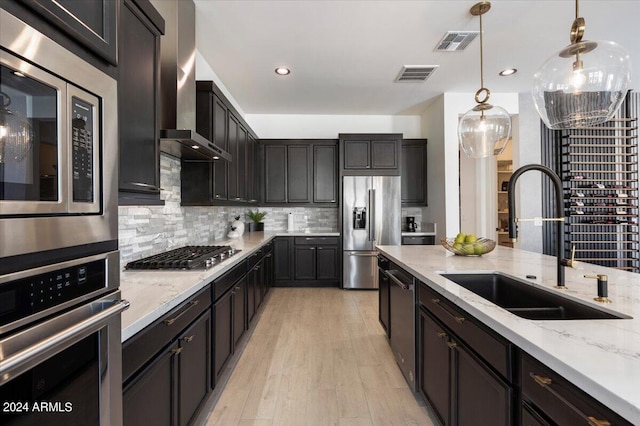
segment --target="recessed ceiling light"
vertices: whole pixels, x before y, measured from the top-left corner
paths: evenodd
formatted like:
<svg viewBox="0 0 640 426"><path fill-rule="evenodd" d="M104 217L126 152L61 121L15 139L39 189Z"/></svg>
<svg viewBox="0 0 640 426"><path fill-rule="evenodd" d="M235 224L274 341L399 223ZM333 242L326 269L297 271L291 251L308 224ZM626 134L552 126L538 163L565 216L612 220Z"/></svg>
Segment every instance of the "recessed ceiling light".
<svg viewBox="0 0 640 426"><path fill-rule="evenodd" d="M289 75L291 72L291 70L285 67L278 67L275 69L275 73L279 75L284 76Z"/></svg>
<svg viewBox="0 0 640 426"><path fill-rule="evenodd" d="M199 149L199 146L197 145L192 145L191 148L195 149Z"/></svg>
<svg viewBox="0 0 640 426"><path fill-rule="evenodd" d="M509 68L499 72L499 75L502 76L509 76L514 74L518 71L517 70L516 68Z"/></svg>

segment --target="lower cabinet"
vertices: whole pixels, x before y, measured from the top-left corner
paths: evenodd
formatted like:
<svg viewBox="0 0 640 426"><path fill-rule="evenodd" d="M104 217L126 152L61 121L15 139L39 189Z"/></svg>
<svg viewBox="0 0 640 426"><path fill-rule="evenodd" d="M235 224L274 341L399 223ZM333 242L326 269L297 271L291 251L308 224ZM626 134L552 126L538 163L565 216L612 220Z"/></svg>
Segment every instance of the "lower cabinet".
<svg viewBox="0 0 640 426"><path fill-rule="evenodd" d="M129 370L132 360L138 360L145 347L149 347L162 340L164 332L175 323L179 323L182 318L188 317L195 312L193 308L198 306L201 300L194 299L145 332L129 345L125 346L123 354L123 378L127 379L123 387L123 425L151 424L156 425L187 425L192 423L211 390L210 378L211 354L211 312L208 305L204 307L204 312L194 321L170 340L169 344L152 357L138 372L133 373Z"/></svg>
<svg viewBox="0 0 640 426"><path fill-rule="evenodd" d="M340 283L340 255L337 237L315 236L317 237L277 237L274 244L275 285L282 286L334 286Z"/></svg>
<svg viewBox="0 0 640 426"><path fill-rule="evenodd" d="M234 320L233 315L233 305L234 303L232 290L231 290L215 302L213 311L214 313L214 322L215 326L214 331L214 347L213 351L214 355L213 371L214 375L214 383L215 383L227 361L231 356L233 352L233 324Z"/></svg>
<svg viewBox="0 0 640 426"><path fill-rule="evenodd" d="M419 309L418 346L418 362L419 388L422 395L429 403L433 411L443 425L450 425L451 376L451 361L450 350L446 341L447 334L423 309Z"/></svg>

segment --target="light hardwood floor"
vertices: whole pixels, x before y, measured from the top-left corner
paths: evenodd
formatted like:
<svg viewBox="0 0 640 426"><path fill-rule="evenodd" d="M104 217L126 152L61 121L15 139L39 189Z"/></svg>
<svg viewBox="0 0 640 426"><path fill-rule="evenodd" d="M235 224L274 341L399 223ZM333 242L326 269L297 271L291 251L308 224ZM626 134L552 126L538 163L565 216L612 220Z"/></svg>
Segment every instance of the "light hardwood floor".
<svg viewBox="0 0 640 426"><path fill-rule="evenodd" d="M353 426L378 425L433 425L427 409L416 401L397 366L377 317L377 292L308 288L274 288L256 328L207 421L207 425L234 426L328 425Z"/></svg>

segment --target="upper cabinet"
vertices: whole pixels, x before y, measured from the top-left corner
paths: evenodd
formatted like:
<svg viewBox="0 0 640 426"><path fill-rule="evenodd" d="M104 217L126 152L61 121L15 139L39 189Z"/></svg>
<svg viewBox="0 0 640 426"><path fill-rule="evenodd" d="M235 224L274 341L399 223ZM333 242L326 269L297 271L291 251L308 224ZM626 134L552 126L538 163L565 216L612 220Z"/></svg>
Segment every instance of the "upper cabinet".
<svg viewBox="0 0 640 426"><path fill-rule="evenodd" d="M159 121L160 39L164 31L164 20L147 0L124 0L121 10L118 79L119 147L119 186L120 204L160 204L159 147Z"/></svg>
<svg viewBox="0 0 640 426"><path fill-rule="evenodd" d="M343 175L399 175L401 170L400 163L402 134L340 134L340 158L341 170Z"/></svg>
<svg viewBox="0 0 640 426"><path fill-rule="evenodd" d="M24 4L40 15L51 24L65 33L92 52L114 66L118 64L117 49L118 32L117 23L118 1L112 0L96 0L88 1L66 0L21 0Z"/></svg>
<svg viewBox="0 0 640 426"><path fill-rule="evenodd" d="M181 169L182 205L234 205L257 204L258 200L257 175L257 137L240 115L212 81L197 81L196 86L196 131L219 147L231 154L233 160L229 163L221 160L212 163L183 160Z"/></svg>
<svg viewBox="0 0 640 426"><path fill-rule="evenodd" d="M326 205L335 205L337 198L337 145L335 140L262 140L264 179L264 205L296 204L305 205L311 204Z"/></svg>
<svg viewBox="0 0 640 426"><path fill-rule="evenodd" d="M402 166L401 179L401 201L403 206L428 206L427 193L427 139L406 139L402 141L402 149L401 162Z"/></svg>

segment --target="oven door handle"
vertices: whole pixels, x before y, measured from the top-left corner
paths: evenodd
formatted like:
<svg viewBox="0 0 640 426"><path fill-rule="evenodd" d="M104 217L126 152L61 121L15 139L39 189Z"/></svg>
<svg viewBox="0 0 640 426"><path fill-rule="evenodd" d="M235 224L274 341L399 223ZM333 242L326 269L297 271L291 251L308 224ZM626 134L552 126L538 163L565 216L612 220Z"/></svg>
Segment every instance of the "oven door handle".
<svg viewBox="0 0 640 426"><path fill-rule="evenodd" d="M115 302L112 306L84 319L76 324L60 331L46 338L7 357L0 362L0 386L22 372L17 370L22 370L25 364L31 360L41 356L57 346L62 345L75 338L76 336L117 315L129 308L130 304L127 300L120 300Z"/></svg>

